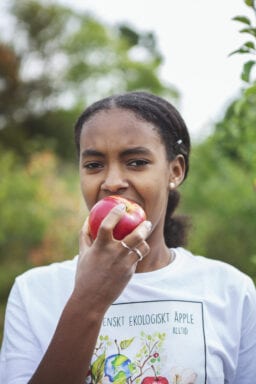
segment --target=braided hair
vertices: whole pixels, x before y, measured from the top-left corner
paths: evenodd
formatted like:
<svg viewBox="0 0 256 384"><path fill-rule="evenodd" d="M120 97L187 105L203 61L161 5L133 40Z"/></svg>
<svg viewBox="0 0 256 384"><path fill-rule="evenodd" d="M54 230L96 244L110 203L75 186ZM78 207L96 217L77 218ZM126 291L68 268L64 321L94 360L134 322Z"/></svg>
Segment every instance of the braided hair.
<svg viewBox="0 0 256 384"><path fill-rule="evenodd" d="M160 97L147 92L135 91L111 96L100 100L94 103L85 110L78 119L75 125L75 143L79 154L80 152L80 137L83 126L83 124L99 111L116 108L125 109L133 112L138 118L151 123L155 126L164 144L168 161L174 160L178 154L183 154L185 165L185 172L184 179L186 178L189 168L190 140L188 130L184 121L180 114L174 106L166 100ZM172 216L179 203L180 195L177 190L170 190L165 218L164 233L165 242L168 247L175 247L185 245L188 226L188 219L183 216Z"/></svg>

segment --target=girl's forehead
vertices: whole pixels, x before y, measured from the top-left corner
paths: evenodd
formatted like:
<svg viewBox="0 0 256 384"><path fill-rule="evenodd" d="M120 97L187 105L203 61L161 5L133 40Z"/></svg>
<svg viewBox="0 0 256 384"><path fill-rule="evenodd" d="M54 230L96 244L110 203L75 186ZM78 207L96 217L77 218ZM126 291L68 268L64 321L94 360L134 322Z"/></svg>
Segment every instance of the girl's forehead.
<svg viewBox="0 0 256 384"><path fill-rule="evenodd" d="M84 123L81 135L81 141L100 140L100 139L125 140L134 142L144 140L142 141L156 143L159 145L162 141L158 130L155 125L136 115L134 112L127 110L115 108L116 109L104 110L100 111L94 114L89 120Z"/></svg>
<svg viewBox="0 0 256 384"><path fill-rule="evenodd" d="M126 125L132 125L137 124L142 122L145 123L151 124L149 121L149 123L144 119L131 110L119 108L112 108L110 109L106 109L100 110L94 113L93 114L84 124L85 127L90 126L96 126L100 124L106 124L106 125L118 123L119 124L122 122L121 126Z"/></svg>

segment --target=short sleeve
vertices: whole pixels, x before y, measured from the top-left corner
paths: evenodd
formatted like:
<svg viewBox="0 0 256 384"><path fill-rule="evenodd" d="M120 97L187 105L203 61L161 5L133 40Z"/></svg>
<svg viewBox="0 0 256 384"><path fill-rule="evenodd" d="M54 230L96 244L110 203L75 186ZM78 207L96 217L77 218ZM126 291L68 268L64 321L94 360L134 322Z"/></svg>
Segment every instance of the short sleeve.
<svg viewBox="0 0 256 384"><path fill-rule="evenodd" d="M20 288L16 282L11 290L8 301L6 310L4 330L3 340L0 357L0 383L11 384L26 384L32 376L37 367L41 354L40 346L36 338L31 329L21 295Z"/></svg>
<svg viewBox="0 0 256 384"><path fill-rule="evenodd" d="M251 279L248 278L247 291L245 296L243 309L242 324L240 345L237 365L236 374L235 378L232 384L251 384L255 382L256 372L256 365L255 361L256 353L256 292L254 284Z"/></svg>

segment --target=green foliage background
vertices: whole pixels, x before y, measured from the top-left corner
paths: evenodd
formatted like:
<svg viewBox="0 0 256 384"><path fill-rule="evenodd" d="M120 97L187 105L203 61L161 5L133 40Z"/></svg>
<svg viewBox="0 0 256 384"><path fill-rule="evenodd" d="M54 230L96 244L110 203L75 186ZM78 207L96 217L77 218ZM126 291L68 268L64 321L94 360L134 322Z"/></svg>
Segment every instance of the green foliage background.
<svg viewBox="0 0 256 384"><path fill-rule="evenodd" d="M16 275L31 267L73 257L78 251L77 237L87 212L80 194L75 149L73 139L73 126L76 118L87 104L110 93L136 89L147 90L165 97L177 104L179 94L175 88L161 79L159 73L163 60L153 32L138 32L129 25L107 26L91 14L79 14L72 10L50 2L44 3L38 0L22 1L12 0L6 9L0 11L9 17L10 30L0 42L0 266L0 329L2 329L6 300ZM228 262L250 275L256 282L256 107L256 85L253 76L256 31L255 26L248 17L237 16L233 19L244 26L240 31L246 36L245 44L231 54L244 54L246 58L241 75L244 85L240 97L228 107L222 120L215 126L212 134L202 143L194 143L191 159L191 169L188 179L181 188L182 198L179 211L193 217L188 246L193 252ZM255 15L255 1L246 0L245 4Z"/></svg>

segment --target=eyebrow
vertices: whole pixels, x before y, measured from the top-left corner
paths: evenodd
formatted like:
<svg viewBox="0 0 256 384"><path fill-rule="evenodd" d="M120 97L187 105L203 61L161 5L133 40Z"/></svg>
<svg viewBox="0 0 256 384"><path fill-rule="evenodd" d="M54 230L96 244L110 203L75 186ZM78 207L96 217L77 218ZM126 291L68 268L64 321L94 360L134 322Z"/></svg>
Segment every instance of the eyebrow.
<svg viewBox="0 0 256 384"><path fill-rule="evenodd" d="M150 155L151 153L152 152L148 149L144 147L138 146L140 147L134 147L128 148L122 151L120 155L122 157L128 156L131 155ZM86 157L94 156L97 157L105 157L104 153L94 149L85 149L81 154L83 158Z"/></svg>
<svg viewBox="0 0 256 384"><path fill-rule="evenodd" d="M121 156L126 156L135 154L144 155L150 155L151 153L152 152L148 149L144 147L135 147L131 148L128 148L121 152Z"/></svg>
<svg viewBox="0 0 256 384"><path fill-rule="evenodd" d="M81 154L83 158L86 157L94 156L97 157L104 157L104 154L102 152L92 149L87 149L85 150L81 153Z"/></svg>

